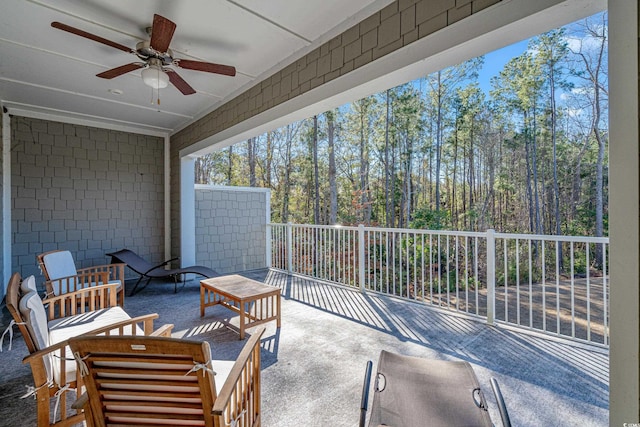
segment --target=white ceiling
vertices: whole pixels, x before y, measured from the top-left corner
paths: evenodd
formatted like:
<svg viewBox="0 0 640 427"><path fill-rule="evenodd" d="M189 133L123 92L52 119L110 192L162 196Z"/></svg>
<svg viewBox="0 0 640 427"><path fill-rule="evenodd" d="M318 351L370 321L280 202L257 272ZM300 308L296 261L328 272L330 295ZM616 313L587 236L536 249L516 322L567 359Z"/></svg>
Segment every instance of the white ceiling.
<svg viewBox="0 0 640 427"><path fill-rule="evenodd" d="M73 122L101 123L108 127L129 129L152 134L169 134L183 128L255 84L388 4L393 0L134 0L1 0L0 11L0 101L11 114L55 118ZM185 96L171 85L160 91L160 105L152 104L152 89L142 83L139 70L108 80L97 78L96 74L118 66L139 61L135 56L90 40L50 27L51 22L57 21L132 48L139 41L149 39L144 29L150 25L155 12L177 23L177 28L170 45L175 57L236 66L237 76L231 77L177 68L179 75L196 90L196 94Z"/></svg>

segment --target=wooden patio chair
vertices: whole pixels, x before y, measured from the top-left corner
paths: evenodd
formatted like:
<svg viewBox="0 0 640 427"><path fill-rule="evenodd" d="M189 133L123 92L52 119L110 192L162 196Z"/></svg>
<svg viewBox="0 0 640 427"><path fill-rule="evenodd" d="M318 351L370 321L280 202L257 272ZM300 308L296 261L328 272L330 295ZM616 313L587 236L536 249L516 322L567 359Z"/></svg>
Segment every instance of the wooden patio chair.
<svg viewBox="0 0 640 427"><path fill-rule="evenodd" d="M88 426L124 425L129 426L176 425L219 427L236 426L259 427L261 422L260 401L260 339L264 331L264 327L251 336L235 362L212 360L209 343L168 338L144 337L140 338L116 337L82 337L71 339L69 343L78 364L78 369L82 374L87 393L75 403L84 409Z"/></svg>
<svg viewBox="0 0 640 427"><path fill-rule="evenodd" d="M374 394L368 426L377 427L382 425L412 427L421 427L427 424L432 427L465 426L493 426L484 396L472 367L468 362L454 361L432 360L395 354L383 350L380 355L375 378ZM360 427L364 427L366 423L372 367L372 362L368 362L363 387L361 406ZM504 427L511 427L510 420L497 381L493 378L491 382L495 394Z"/></svg>
<svg viewBox="0 0 640 427"><path fill-rule="evenodd" d="M35 279L32 275L23 281L19 273L13 273L7 289L6 305L13 318L9 328L17 324L30 354L23 359L23 363L28 363L31 368L34 384L32 393L37 400L37 427L67 427L84 421L84 413L70 413L67 408L67 401L78 396L77 392L82 386L81 378L77 378L75 361L67 343L68 338L80 335L130 335L143 336L147 335L170 336L173 325L164 325L157 330L153 330L153 322L159 315L153 314L132 318L120 307L116 303L116 284L94 286L41 300L36 290Z"/></svg>
<svg viewBox="0 0 640 427"><path fill-rule="evenodd" d="M36 256L37 261L45 280L45 284L47 296L56 296L88 287L110 283L117 283L118 304L124 307L124 270L125 264L121 263L113 263L77 269L71 252L66 250L53 250Z"/></svg>
<svg viewBox="0 0 640 427"><path fill-rule="evenodd" d="M142 289L147 286L152 278L172 278L174 281L174 293L177 292L177 284L179 277L189 274L195 274L208 278L220 276L217 272L208 267L196 265L172 269L165 269L171 263L179 258L175 258L155 264L148 261L141 257L136 253L128 249L124 249L111 253L105 254L111 257L112 262L123 263L140 276L138 280L129 294L129 296L134 295L138 286L144 277L148 279Z"/></svg>

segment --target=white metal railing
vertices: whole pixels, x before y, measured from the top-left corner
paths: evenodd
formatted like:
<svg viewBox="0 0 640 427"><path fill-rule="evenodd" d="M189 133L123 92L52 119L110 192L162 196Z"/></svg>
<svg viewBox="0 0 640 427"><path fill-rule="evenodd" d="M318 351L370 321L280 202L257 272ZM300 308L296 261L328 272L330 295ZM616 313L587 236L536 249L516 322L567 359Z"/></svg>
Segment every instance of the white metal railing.
<svg viewBox="0 0 640 427"><path fill-rule="evenodd" d="M385 228L286 224L269 224L270 232L271 267L296 274L416 301L486 319L489 324L500 322L608 347L608 246L609 238L496 233L493 229L485 232L471 232Z"/></svg>

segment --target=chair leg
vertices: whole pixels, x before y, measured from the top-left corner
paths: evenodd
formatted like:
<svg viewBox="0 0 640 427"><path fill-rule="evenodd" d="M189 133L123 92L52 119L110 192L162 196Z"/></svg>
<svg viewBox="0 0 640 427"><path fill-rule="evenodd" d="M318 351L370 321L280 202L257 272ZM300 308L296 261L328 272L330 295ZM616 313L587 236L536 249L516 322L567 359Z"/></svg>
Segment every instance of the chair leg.
<svg viewBox="0 0 640 427"><path fill-rule="evenodd" d="M186 273L180 273L179 276L180 274L182 284L181 288L182 290L185 286L186 282ZM177 293L177 283L178 279L177 276L179 275L174 275L174 293Z"/></svg>
<svg viewBox="0 0 640 427"><path fill-rule="evenodd" d="M136 289L144 277L144 276L141 275L133 289L130 293L129 296L133 296L136 292ZM144 286L141 287L138 291L142 290L150 283L151 277L147 277L147 280Z"/></svg>
<svg viewBox="0 0 640 427"><path fill-rule="evenodd" d="M143 274L142 276L141 274L138 280L129 294L130 297L134 295L138 286L143 278ZM124 284L123 285L124 287Z"/></svg>

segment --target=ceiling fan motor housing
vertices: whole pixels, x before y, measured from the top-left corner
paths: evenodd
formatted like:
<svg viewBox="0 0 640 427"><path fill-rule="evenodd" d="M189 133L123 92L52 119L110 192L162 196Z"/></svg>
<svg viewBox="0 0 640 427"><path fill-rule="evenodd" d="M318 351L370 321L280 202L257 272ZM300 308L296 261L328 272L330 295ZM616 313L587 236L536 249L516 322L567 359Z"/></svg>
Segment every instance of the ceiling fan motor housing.
<svg viewBox="0 0 640 427"><path fill-rule="evenodd" d="M149 40L139 42L136 44L136 55L141 59L145 61L150 59L155 58L161 61L164 66L173 64L173 54L170 48L165 52L159 52L152 48Z"/></svg>

